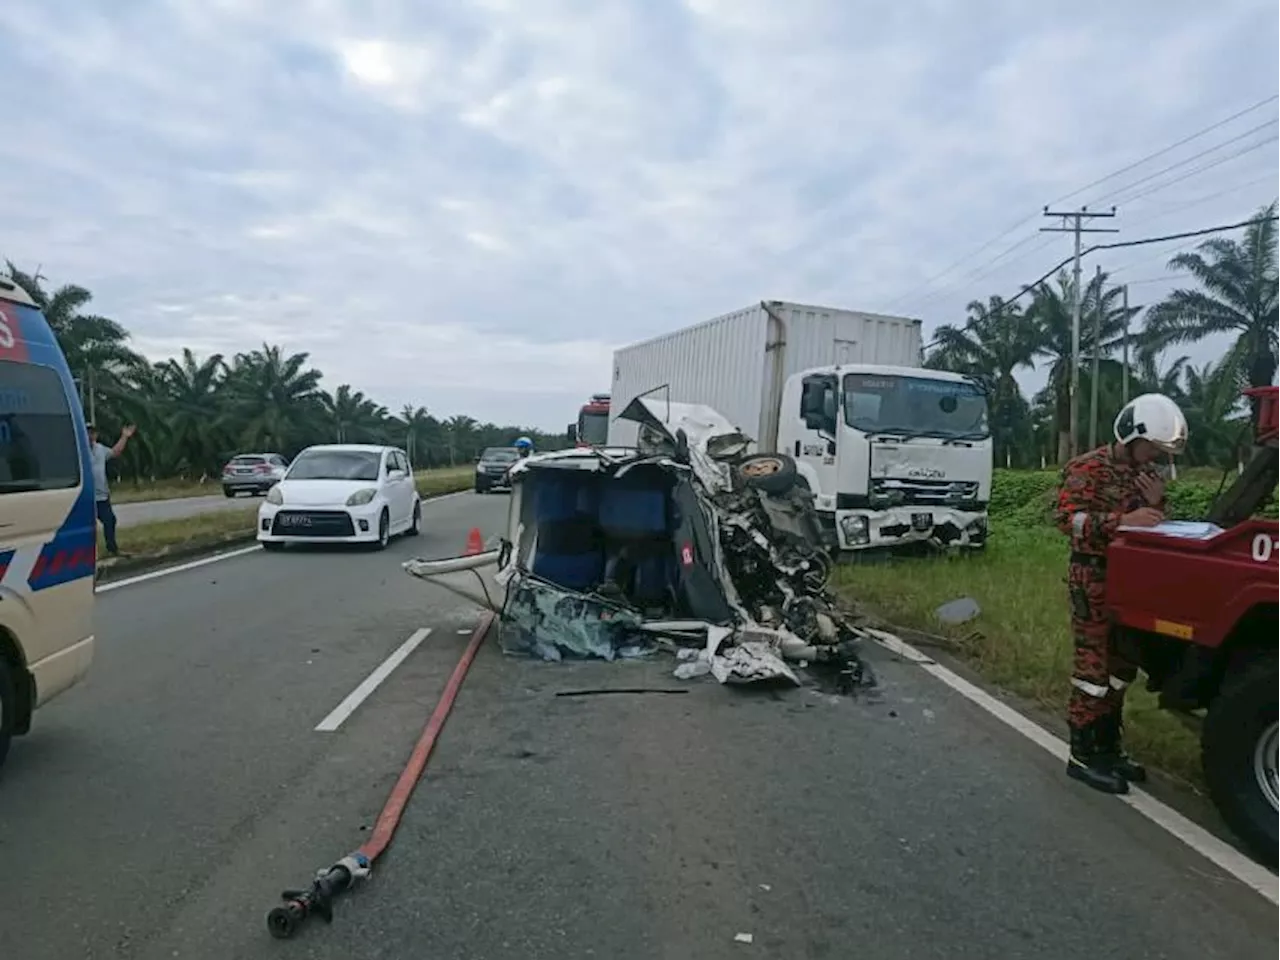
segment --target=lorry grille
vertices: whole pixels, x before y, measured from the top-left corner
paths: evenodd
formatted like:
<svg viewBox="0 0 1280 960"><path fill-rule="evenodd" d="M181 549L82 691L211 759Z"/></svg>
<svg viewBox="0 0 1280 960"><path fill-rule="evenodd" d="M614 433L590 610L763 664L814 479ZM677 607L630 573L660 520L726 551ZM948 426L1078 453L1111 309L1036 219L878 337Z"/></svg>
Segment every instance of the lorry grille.
<svg viewBox="0 0 1280 960"><path fill-rule="evenodd" d="M892 478L871 480L869 500L872 507L903 505L969 505L976 504L979 488L978 481L957 481Z"/></svg>

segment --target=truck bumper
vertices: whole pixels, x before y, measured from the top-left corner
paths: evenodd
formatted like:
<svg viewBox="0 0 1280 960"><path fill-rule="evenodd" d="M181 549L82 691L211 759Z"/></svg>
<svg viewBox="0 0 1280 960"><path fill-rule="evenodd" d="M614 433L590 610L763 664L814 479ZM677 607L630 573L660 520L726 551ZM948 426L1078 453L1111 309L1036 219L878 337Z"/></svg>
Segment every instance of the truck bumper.
<svg viewBox="0 0 1280 960"><path fill-rule="evenodd" d="M943 506L906 506L875 511L863 510L835 511L834 526L840 550L857 551L932 542L936 546L978 549L984 546L988 535L988 519L986 511L969 511Z"/></svg>

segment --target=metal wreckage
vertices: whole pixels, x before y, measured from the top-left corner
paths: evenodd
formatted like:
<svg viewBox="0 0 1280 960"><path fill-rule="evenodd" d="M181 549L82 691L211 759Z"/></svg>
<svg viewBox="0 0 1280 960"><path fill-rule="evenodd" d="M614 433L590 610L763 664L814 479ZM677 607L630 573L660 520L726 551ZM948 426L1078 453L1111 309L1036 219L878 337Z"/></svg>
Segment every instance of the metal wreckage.
<svg viewBox="0 0 1280 960"><path fill-rule="evenodd" d="M866 632L838 608L827 586L834 565L823 544L811 493L797 478L794 461L781 454L746 454L751 441L711 407L638 398L620 414L640 424L637 447L563 450L523 459L512 468L508 528L497 549L445 560L410 560L403 565L408 574L436 583L498 613L498 637L504 652L554 660L577 658L628 659L674 649L676 677L689 678L708 673L723 684L775 681L800 685L797 667L822 671L845 693L875 682L858 651Z"/></svg>

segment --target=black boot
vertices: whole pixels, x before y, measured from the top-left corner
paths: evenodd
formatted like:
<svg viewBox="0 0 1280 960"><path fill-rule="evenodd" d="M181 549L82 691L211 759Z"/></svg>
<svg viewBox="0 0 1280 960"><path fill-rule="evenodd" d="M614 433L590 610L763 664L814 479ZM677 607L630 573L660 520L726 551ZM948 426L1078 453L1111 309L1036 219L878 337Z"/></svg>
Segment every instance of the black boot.
<svg viewBox="0 0 1280 960"><path fill-rule="evenodd" d="M1115 756L1105 749L1106 738L1105 721L1101 719L1082 727L1071 727L1070 755L1067 762L1067 775L1101 792L1112 794L1126 794L1129 790L1128 782L1114 770Z"/></svg>
<svg viewBox="0 0 1280 960"><path fill-rule="evenodd" d="M1130 783L1141 783L1147 780L1147 772L1144 766L1131 758L1123 747L1123 722L1121 708L1117 707L1113 713L1099 721L1102 740L1100 744L1104 752L1112 756L1112 771Z"/></svg>

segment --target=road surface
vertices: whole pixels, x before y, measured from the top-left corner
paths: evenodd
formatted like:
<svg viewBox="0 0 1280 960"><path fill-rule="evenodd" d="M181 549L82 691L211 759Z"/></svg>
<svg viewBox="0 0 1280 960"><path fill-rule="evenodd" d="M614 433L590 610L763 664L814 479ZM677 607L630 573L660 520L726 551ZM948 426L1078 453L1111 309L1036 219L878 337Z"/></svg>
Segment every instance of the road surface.
<svg viewBox="0 0 1280 960"><path fill-rule="evenodd" d="M459 553L473 525L488 537L499 530L507 499L466 496L426 504L424 535L376 554L317 549L248 555L113 590L99 596L99 652L90 680L41 711L31 736L16 741L0 785L0 954L25 960L441 957L498 960L800 958L1275 958L1275 908L1119 802L1068 782L1053 759L918 669L878 649L869 651L883 686L878 697L836 698L811 689L772 693L671 680L671 662L550 665L501 656L492 642L482 648L392 847L366 886L339 903L335 925L309 927L287 946L269 939L263 917L283 887L298 885L362 843L464 644L476 616L461 602L400 572L400 560ZM385 658L421 627L433 632L333 733L315 729ZM688 694L556 698L554 692L612 685L681 686Z"/></svg>
<svg viewBox="0 0 1280 960"><path fill-rule="evenodd" d="M231 499L220 493L216 495L112 504L121 528L144 523L180 519L208 513L230 510L241 510L259 505L263 498L241 494Z"/></svg>

